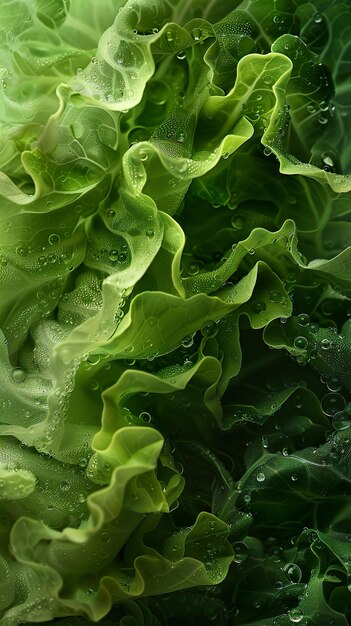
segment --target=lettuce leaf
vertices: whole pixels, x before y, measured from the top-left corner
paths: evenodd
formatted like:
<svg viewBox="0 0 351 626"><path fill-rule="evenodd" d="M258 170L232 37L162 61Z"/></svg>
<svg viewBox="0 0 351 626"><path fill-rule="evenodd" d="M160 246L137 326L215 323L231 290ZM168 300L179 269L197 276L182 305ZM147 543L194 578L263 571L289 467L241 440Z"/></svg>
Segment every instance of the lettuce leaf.
<svg viewBox="0 0 351 626"><path fill-rule="evenodd" d="M347 626L351 619L350 570L351 285L350 54L351 16L347 0L246 0L233 2L173 0L10 0L0 5L0 276L1 294L0 317L0 626L38 623L77 626L99 621L103 626L169 626L217 622L219 626Z"/></svg>

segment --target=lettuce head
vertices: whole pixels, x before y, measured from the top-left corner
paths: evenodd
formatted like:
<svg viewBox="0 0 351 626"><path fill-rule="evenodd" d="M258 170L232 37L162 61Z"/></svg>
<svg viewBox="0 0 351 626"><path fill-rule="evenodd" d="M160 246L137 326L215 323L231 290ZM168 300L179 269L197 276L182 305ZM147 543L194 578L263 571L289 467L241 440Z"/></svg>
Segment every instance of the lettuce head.
<svg viewBox="0 0 351 626"><path fill-rule="evenodd" d="M98 622L105 626L187 626L217 622L218 626L346 626L351 623L351 107L351 7L346 0L2 0L0 14L0 626L38 623L77 626Z"/></svg>

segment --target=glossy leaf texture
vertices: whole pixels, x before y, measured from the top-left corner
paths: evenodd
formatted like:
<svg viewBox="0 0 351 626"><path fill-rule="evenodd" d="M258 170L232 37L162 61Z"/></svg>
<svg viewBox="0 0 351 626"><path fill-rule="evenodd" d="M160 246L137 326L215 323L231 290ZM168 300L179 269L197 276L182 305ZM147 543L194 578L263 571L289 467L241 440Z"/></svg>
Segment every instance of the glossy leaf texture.
<svg viewBox="0 0 351 626"><path fill-rule="evenodd" d="M79 626L97 622L104 626L171 626L216 623L221 626L347 626L351 621L351 395L351 52L351 13L348 0L209 0L9 0L0 4L0 390L0 626L17 626L28 623Z"/></svg>

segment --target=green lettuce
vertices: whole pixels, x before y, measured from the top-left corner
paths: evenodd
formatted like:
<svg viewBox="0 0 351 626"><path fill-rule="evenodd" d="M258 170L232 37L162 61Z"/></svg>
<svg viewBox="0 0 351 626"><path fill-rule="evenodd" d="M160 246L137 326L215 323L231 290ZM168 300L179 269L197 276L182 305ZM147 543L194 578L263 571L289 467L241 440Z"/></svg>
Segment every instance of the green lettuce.
<svg viewBox="0 0 351 626"><path fill-rule="evenodd" d="M351 151L350 8L348 0L209 0L8 0L0 5L0 325L0 626L37 623L79 626L98 621L104 626L174 626L216 622L220 626L347 626L351 620L351 447Z"/></svg>

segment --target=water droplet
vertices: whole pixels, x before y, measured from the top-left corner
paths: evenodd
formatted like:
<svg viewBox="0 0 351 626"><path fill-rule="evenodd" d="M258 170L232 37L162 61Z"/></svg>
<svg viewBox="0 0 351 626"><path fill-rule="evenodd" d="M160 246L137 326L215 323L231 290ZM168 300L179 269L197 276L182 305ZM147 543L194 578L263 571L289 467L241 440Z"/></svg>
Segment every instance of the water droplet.
<svg viewBox="0 0 351 626"><path fill-rule="evenodd" d="M272 154L272 150L270 148L266 147L265 147L263 151L264 155L268 157L269 156Z"/></svg>
<svg viewBox="0 0 351 626"><path fill-rule="evenodd" d="M89 382L89 388L93 391L97 391L99 388L99 382L95 379L91 379Z"/></svg>
<svg viewBox="0 0 351 626"><path fill-rule="evenodd" d="M312 114L316 112L316 106L313 104L308 104L307 107L307 111Z"/></svg>
<svg viewBox="0 0 351 626"><path fill-rule="evenodd" d="M193 335L189 335L189 336L184 337L182 341L182 345L184 348L188 348L192 346L194 342L193 337Z"/></svg>
<svg viewBox="0 0 351 626"><path fill-rule="evenodd" d="M110 250L108 255L110 260L110 261L114 262L118 261L119 254L118 250L114 249Z"/></svg>
<svg viewBox="0 0 351 626"><path fill-rule="evenodd" d="M89 354L88 359L87 357L87 362L91 365L95 365L99 363L101 358L99 354Z"/></svg>
<svg viewBox="0 0 351 626"><path fill-rule="evenodd" d="M298 623L302 621L304 616L301 610L297 608L293 608L295 609L291 609L288 613L289 620L293 623Z"/></svg>
<svg viewBox="0 0 351 626"><path fill-rule="evenodd" d="M216 322L212 321L208 321L201 329L201 331L204 337L213 337L217 335L218 329Z"/></svg>
<svg viewBox="0 0 351 626"><path fill-rule="evenodd" d="M186 54L185 51L182 51L177 54L177 59L182 60L184 60L186 58Z"/></svg>
<svg viewBox="0 0 351 626"><path fill-rule="evenodd" d="M24 382L24 381L26 378L26 373L22 368L18 367L16 367L12 372L12 377L15 382L20 383Z"/></svg>
<svg viewBox="0 0 351 626"><path fill-rule="evenodd" d="M308 345L308 340L303 336L299 336L294 339L294 347L299 349L303 349L303 350L307 349Z"/></svg>
<svg viewBox="0 0 351 626"><path fill-rule="evenodd" d="M332 171L332 170L334 166L334 162L332 158L328 153L324 153L322 156L322 159L325 167L328 168L328 171Z"/></svg>
<svg viewBox="0 0 351 626"><path fill-rule="evenodd" d="M110 543L112 538L110 533L109 533L105 531L101 533L101 538L103 542L107 544Z"/></svg>
<svg viewBox="0 0 351 626"><path fill-rule="evenodd" d="M236 542L233 544L234 552L234 562L239 564L242 563L247 559L248 555L248 549L247 545L243 542L239 541L240 542Z"/></svg>
<svg viewBox="0 0 351 626"><path fill-rule="evenodd" d="M191 33L193 38L195 41L199 41L201 39L202 33L200 29L198 28L194 28Z"/></svg>
<svg viewBox="0 0 351 626"><path fill-rule="evenodd" d="M337 393L328 393L322 398L321 403L321 407L324 413L329 416L335 416L339 412L343 411L346 405L345 398L341 394Z"/></svg>
<svg viewBox="0 0 351 626"><path fill-rule="evenodd" d="M265 481L265 474L263 472L259 472L256 477L256 479L258 482L262 482Z"/></svg>
<svg viewBox="0 0 351 626"><path fill-rule="evenodd" d="M60 487L61 491L66 492L70 489L70 482L67 480L63 480L62 482L61 480Z"/></svg>
<svg viewBox="0 0 351 626"><path fill-rule="evenodd" d="M327 350L331 347L331 341L325 338L321 341L321 345L322 349Z"/></svg>
<svg viewBox="0 0 351 626"><path fill-rule="evenodd" d="M150 413L145 411L144 411L139 414L139 418L143 420L148 423L150 423L152 418Z"/></svg>
<svg viewBox="0 0 351 626"><path fill-rule="evenodd" d="M60 237L58 234L54 233L49 236L48 241L50 245L57 245L59 242L60 244Z"/></svg>
<svg viewBox="0 0 351 626"><path fill-rule="evenodd" d="M147 229L145 233L148 238L150 238L154 237L154 229L150 229L152 228L148 229Z"/></svg>
<svg viewBox="0 0 351 626"><path fill-rule="evenodd" d="M332 424L335 430L339 431L348 429L351 425L351 416L349 412L345 410L341 410L343 411L338 411L334 416L333 415Z"/></svg>
<svg viewBox="0 0 351 626"><path fill-rule="evenodd" d="M322 125L324 125L328 123L328 117L322 114L318 115L318 122Z"/></svg>
<svg viewBox="0 0 351 626"><path fill-rule="evenodd" d="M296 584L300 582L302 576L302 572L299 566L293 563L288 563L283 569L283 570L287 575L291 583Z"/></svg>
<svg viewBox="0 0 351 626"><path fill-rule="evenodd" d="M305 313L301 313L300 315L299 313L297 320L299 325L302 326L307 326L309 323L309 319L310 321L309 315Z"/></svg>
<svg viewBox="0 0 351 626"><path fill-rule="evenodd" d="M276 303L280 303L282 300L282 293L277 290L271 290L269 293L271 302Z"/></svg>
<svg viewBox="0 0 351 626"><path fill-rule="evenodd" d="M321 13L317 12L316 11L313 15L313 21L318 24L322 22L323 18L323 15Z"/></svg>
<svg viewBox="0 0 351 626"><path fill-rule="evenodd" d="M266 75L263 79L263 80L266 85L270 85L273 81L273 80L272 76L268 75Z"/></svg>
<svg viewBox="0 0 351 626"><path fill-rule="evenodd" d="M193 275L195 275L199 273L199 265L195 262L191 262L187 268L188 274Z"/></svg>
<svg viewBox="0 0 351 626"><path fill-rule="evenodd" d="M28 248L25 248L20 246L16 248L16 253L20 256L24 256L28 255L29 251Z"/></svg>
<svg viewBox="0 0 351 626"><path fill-rule="evenodd" d="M168 42L171 43L174 41L174 32L170 29L165 32L165 37Z"/></svg>
<svg viewBox="0 0 351 626"><path fill-rule="evenodd" d="M140 149L139 152L139 157L142 162L146 162L148 159L148 154L146 150L142 149Z"/></svg>
<svg viewBox="0 0 351 626"><path fill-rule="evenodd" d="M342 383L338 376L330 376L326 381L327 386L330 391L335 392L339 391L341 389L342 385Z"/></svg>
<svg viewBox="0 0 351 626"><path fill-rule="evenodd" d="M294 272L290 272L286 275L286 279L288 283L295 283L297 279L297 277L295 273Z"/></svg>
<svg viewBox="0 0 351 626"><path fill-rule="evenodd" d="M244 220L243 216L239 215L233 215L231 222L232 227L236 230L240 230L244 228L245 224L245 220Z"/></svg>
<svg viewBox="0 0 351 626"><path fill-rule="evenodd" d="M264 301L260 301L258 300L252 302L251 307L253 311L253 312L258 314L264 312L266 309L266 305Z"/></svg>
<svg viewBox="0 0 351 626"><path fill-rule="evenodd" d="M180 143L184 143L185 142L187 137L187 133L184 131L180 131L176 136L176 140Z"/></svg>

